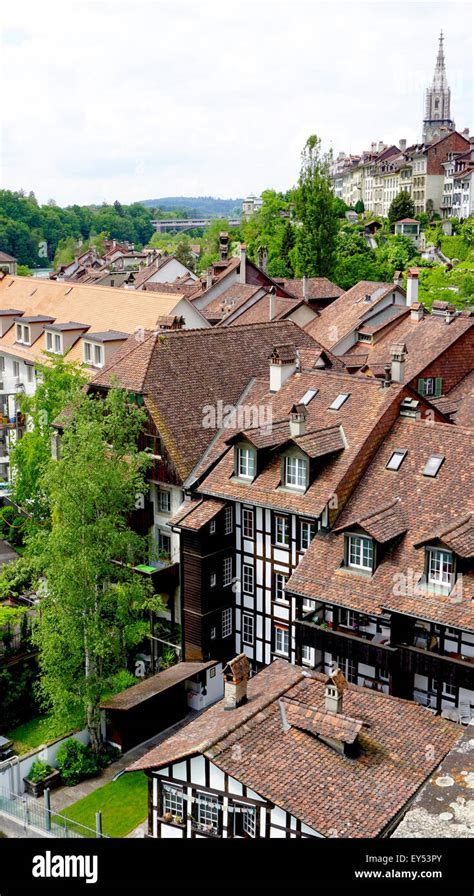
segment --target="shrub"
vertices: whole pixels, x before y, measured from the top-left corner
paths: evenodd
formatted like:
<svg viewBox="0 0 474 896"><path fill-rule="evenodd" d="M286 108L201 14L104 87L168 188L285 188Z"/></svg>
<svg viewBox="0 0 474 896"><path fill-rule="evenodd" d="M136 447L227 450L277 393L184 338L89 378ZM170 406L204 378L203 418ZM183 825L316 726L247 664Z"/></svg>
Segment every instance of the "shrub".
<svg viewBox="0 0 474 896"><path fill-rule="evenodd" d="M40 760L36 760L33 764L28 775L28 779L35 783L40 783L46 779L53 771L52 767L45 762Z"/></svg>
<svg viewBox="0 0 474 896"><path fill-rule="evenodd" d="M69 739L60 747L56 758L57 766L60 772L62 782L67 785L73 785L88 777L93 777L99 774L103 765L101 759L95 755L90 746L86 746L76 739Z"/></svg>

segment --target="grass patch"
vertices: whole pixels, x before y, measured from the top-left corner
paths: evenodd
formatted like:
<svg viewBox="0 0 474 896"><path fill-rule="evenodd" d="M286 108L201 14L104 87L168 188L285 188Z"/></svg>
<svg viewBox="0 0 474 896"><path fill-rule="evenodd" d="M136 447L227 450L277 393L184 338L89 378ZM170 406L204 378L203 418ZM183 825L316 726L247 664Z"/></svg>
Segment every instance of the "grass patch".
<svg viewBox="0 0 474 896"><path fill-rule="evenodd" d="M123 773L118 779L99 788L92 793L64 809L65 817L95 830L95 819L97 810L102 812L102 821L103 833L113 838L122 838L147 818L148 810L148 785L146 775L142 772Z"/></svg>
<svg viewBox="0 0 474 896"><path fill-rule="evenodd" d="M20 755L28 752L59 737L72 732L74 729L70 727L63 730L59 730L57 724L56 727L49 716L39 716L25 722L6 732L6 736L13 741L13 749Z"/></svg>

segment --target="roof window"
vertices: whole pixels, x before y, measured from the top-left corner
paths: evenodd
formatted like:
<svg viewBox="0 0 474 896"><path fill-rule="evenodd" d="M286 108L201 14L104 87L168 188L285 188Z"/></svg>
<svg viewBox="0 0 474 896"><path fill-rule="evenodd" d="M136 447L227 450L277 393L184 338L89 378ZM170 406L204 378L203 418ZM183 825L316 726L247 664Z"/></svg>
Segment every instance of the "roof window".
<svg viewBox="0 0 474 896"><path fill-rule="evenodd" d="M398 471L400 468L407 453L407 450L395 450L391 455L389 460L386 465L386 470Z"/></svg>
<svg viewBox="0 0 474 896"><path fill-rule="evenodd" d="M328 409L335 410L339 410L345 402L349 397L351 393L340 393L333 401L330 405Z"/></svg>
<svg viewBox="0 0 474 896"><path fill-rule="evenodd" d="M426 463L423 471L423 475L432 478L436 477L443 462L444 462L445 458L443 455L433 454L428 459Z"/></svg>

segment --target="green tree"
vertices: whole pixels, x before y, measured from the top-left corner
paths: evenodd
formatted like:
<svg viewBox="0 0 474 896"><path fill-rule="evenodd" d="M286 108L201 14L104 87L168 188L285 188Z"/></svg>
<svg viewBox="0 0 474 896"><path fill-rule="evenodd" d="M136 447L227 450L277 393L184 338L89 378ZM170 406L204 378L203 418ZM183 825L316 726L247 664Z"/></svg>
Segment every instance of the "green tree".
<svg viewBox="0 0 474 896"><path fill-rule="evenodd" d="M355 204L354 209L357 214L363 214L365 210L365 206L363 201L362 200L358 200Z"/></svg>
<svg viewBox="0 0 474 896"><path fill-rule="evenodd" d="M176 246L175 255L178 260L189 269L193 271L195 266L195 260L192 254L190 241L186 238L182 238Z"/></svg>
<svg viewBox="0 0 474 896"><path fill-rule="evenodd" d="M289 277L293 276L294 271L291 257L291 253L294 248L296 243L295 228L288 219L287 219L283 232L280 249L280 256L283 263L287 268Z"/></svg>
<svg viewBox="0 0 474 896"><path fill-rule="evenodd" d="M392 225L398 220L408 217L413 218L415 209L414 207L414 203L409 194L405 191L400 191L393 199L388 212L388 217L390 225Z"/></svg>
<svg viewBox="0 0 474 896"><path fill-rule="evenodd" d="M17 399L20 412L26 416L29 426L22 438L17 441L11 452L10 460L13 473L13 486L12 501L26 510L33 524L43 521L47 512L41 481L51 457L51 423L60 412L78 393L87 380L77 363L68 362L61 356L51 356L48 363L36 367L37 387L34 395L18 394Z"/></svg>
<svg viewBox="0 0 474 896"><path fill-rule="evenodd" d="M51 527L36 534L28 544L48 585L32 637L38 647L41 676L40 691L43 703L54 718L74 721L82 712L96 753L102 750L100 702L121 669L125 669L129 650L143 639L148 628L146 610L160 611L163 607L161 598L152 595L144 579L133 572L133 566L145 558L149 542L134 533L129 524L130 516L145 494L145 455L136 451L137 436L144 423L144 413L130 402L124 392L114 387L103 402L81 393L75 400L69 423L62 438L59 460L50 462L42 480L42 487L51 508Z"/></svg>
<svg viewBox="0 0 474 896"><path fill-rule="evenodd" d="M295 192L296 213L301 225L298 231L296 250L296 276L328 276L332 274L334 264L336 241L338 226L329 174L330 156L321 153L321 140L315 134L308 139L302 154L302 163L298 186Z"/></svg>

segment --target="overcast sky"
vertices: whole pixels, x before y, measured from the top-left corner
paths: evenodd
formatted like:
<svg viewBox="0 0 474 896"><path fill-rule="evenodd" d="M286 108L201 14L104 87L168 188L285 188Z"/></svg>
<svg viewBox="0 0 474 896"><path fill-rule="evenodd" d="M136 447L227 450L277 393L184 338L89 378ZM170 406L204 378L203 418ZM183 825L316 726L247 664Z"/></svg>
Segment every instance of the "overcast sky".
<svg viewBox="0 0 474 896"><path fill-rule="evenodd" d="M1 184L6 188L33 190L42 203L52 197L60 204L130 201L173 195L238 197L270 187L283 190L297 181L300 151L308 135L317 132L326 148L358 152L375 140L420 139L424 90L433 73L440 28L444 29L447 72L452 96L451 110L459 129L472 125L473 94L472 4L461 2L316 2L312 0L219 0L82 0L17 0L4 6L1 24Z"/></svg>

